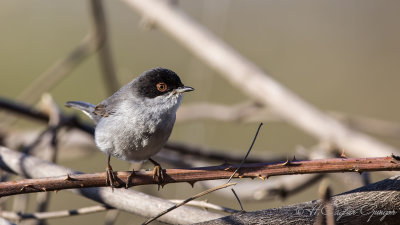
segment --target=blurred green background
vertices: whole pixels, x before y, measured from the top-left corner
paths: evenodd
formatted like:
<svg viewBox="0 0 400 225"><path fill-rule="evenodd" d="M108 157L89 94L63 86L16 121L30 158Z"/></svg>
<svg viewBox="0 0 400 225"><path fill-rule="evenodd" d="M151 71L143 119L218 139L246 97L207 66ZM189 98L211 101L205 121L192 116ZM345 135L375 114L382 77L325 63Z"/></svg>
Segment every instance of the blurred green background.
<svg viewBox="0 0 400 225"><path fill-rule="evenodd" d="M398 103L400 75L400 32L398 28L400 19L400 1L352 0L348 1L318 0L288 1L266 1L262 0L236 1L189 0L179 2L178 7L209 29L284 85L312 104L323 110L336 111L351 115L362 115L400 123L400 108ZM0 5L0 95L13 99L58 59L63 57L73 49L90 29L92 21L87 1L75 0L1 0ZM197 90L186 95L182 105L200 102L230 104L240 103L248 98L161 31L142 29L140 16L125 4L119 1L104 1L112 50L119 80L121 85L126 83L147 69L160 66L169 68L177 72L185 84L193 87ZM209 121L177 123L170 139L207 147L213 147L245 154L257 127L258 123L248 124ZM84 61L65 79L50 91L57 103L62 106L67 100L80 100L97 103L107 97L96 54ZM315 139L293 126L281 122L264 124L253 151L256 154L270 153L292 156L296 145L308 147L316 143ZM60 164L88 173L103 171L106 158L100 152L93 157L77 161L60 160ZM51 210L70 209L96 204L62 191L52 197ZM279 206L318 198L315 187L286 201L244 203L245 210L253 210ZM198 185L193 190L188 184L166 185L161 193L166 198L183 199L202 190ZM64 219L50 220L50 224L80 224L90 221L95 224L101 224L104 217L97 214ZM140 223L143 219L123 213L117 224ZM115 169L127 170L128 163L113 159ZM383 141L400 148L400 141L392 138L378 137ZM211 202L227 204L227 200L210 194ZM133 189L156 193L156 187L146 186ZM333 193L339 193L347 189L334 185ZM232 197L230 206L237 208L237 204ZM77 112L63 108L68 114ZM384 178L378 175L374 180ZM249 179L240 182L254 182Z"/></svg>

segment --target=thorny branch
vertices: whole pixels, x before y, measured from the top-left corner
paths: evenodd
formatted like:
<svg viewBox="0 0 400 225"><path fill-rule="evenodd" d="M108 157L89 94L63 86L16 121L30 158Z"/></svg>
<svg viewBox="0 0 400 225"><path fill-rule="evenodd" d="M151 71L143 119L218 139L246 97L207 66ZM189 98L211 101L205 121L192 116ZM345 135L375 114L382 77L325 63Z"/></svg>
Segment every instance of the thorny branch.
<svg viewBox="0 0 400 225"><path fill-rule="evenodd" d="M266 163L244 164L233 178L259 178L263 180L271 176L319 173L348 172L356 172L361 173L365 171L400 171L400 162L396 156L387 156L389 157L371 158L354 158L346 159L342 158L328 159L309 161L289 161L282 163ZM18 181L12 181L0 183L0 197L4 196L37 192L54 191L73 188L106 187L106 173L95 173L93 174L73 174L55 177L34 179L29 179ZM207 180L224 179L228 179L240 165L233 165L225 164L219 166L203 167L188 169L167 169L165 177L164 184L182 182L186 182L193 184L198 181ZM152 184L158 184L152 177L152 171L138 171L132 179L133 186ZM124 172L116 172L118 182L124 184L130 174L129 170ZM7 163L3 161L0 164L1 169L9 170Z"/></svg>

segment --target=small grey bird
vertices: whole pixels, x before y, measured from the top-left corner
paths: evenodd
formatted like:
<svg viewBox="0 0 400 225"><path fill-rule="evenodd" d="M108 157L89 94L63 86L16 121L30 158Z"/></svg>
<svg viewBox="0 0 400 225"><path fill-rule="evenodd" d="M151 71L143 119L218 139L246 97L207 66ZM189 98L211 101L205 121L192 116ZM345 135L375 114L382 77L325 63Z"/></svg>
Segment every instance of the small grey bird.
<svg viewBox="0 0 400 225"><path fill-rule="evenodd" d="M145 72L121 88L111 96L97 105L79 101L68 101L65 106L78 109L82 111L92 119L96 125L95 132L95 141L98 148L108 156L107 163L107 183L114 188L116 180L110 162L111 155L119 159L129 161L142 161L149 160L155 165L153 178L157 178L160 184L163 178L163 172L159 164L150 158L152 156L159 152L168 139L170 135L174 125L176 117L176 112L180 104L184 93L195 90L192 87L184 86L176 73L168 69L162 68L156 68ZM134 172L133 170L126 183L126 187L129 187Z"/></svg>

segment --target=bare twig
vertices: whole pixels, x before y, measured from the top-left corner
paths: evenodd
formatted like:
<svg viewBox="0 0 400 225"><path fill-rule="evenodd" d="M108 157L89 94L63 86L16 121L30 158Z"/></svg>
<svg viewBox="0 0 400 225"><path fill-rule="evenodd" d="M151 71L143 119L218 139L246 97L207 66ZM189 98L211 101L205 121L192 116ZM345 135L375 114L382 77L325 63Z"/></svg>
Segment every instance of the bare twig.
<svg viewBox="0 0 400 225"><path fill-rule="evenodd" d="M98 206L85 207L83 208L70 210L66 210L49 212L27 213L19 213L7 211L1 211L0 213L0 217L2 217L9 220L15 221L19 221L29 219L45 220L46 219L59 218L80 215L89 214L98 212L102 212L113 208L109 206L104 205L100 205Z"/></svg>
<svg viewBox="0 0 400 225"><path fill-rule="evenodd" d="M233 177L234 176L235 176L238 171L242 166L245 162L250 152L251 151L256 140L261 127L263 124L264 123L260 123L257 130L252 142L245 156L241 162L239 166L229 178L227 183L229 183ZM242 204L238 196L233 188L231 188L231 190L239 204L242 211L244 211Z"/></svg>
<svg viewBox="0 0 400 225"><path fill-rule="evenodd" d="M260 123L257 130L252 142L245 156L241 162L239 166L230 177L228 181L228 184L231 180L236 174L241 167L245 162L256 140L261 127L263 124L264 123Z"/></svg>
<svg viewBox="0 0 400 225"><path fill-rule="evenodd" d="M193 200L201 197L215 191L231 186L237 184L235 183L227 183L222 185L206 190L187 199L180 203L173 206L162 212L156 216L144 222L143 225L149 224L151 222L162 216L179 207Z"/></svg>
<svg viewBox="0 0 400 225"><path fill-rule="evenodd" d="M231 188L231 190L235 197L238 202L242 212L243 210L244 212L244 209L239 197L238 196L233 188Z"/></svg>

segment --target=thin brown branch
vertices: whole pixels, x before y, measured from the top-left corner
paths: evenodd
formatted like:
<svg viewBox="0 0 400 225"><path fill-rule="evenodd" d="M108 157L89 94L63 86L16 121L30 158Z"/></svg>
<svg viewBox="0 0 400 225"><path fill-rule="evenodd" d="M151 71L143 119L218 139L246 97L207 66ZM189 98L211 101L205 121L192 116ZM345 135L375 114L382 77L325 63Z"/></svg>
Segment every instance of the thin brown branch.
<svg viewBox="0 0 400 225"><path fill-rule="evenodd" d="M249 148L245 156L240 163L240 164L231 176L229 177L228 181L229 183L231 179L236 175L238 171L245 162L254 145L257 138L259 132L263 123L260 123L257 130L255 135ZM235 193L234 190L233 192Z"/></svg>
<svg viewBox="0 0 400 225"><path fill-rule="evenodd" d="M361 173L365 171L400 171L400 161L395 157L390 157L370 158L353 158L345 159L341 158L327 159L308 161L296 161L292 162L244 164L233 178L258 178L265 179L271 176L286 175L321 173L348 172L356 172ZM33 179L29 179L18 181L12 181L0 183L0 197L4 196L28 193L59 190L75 188L102 187L107 186L105 173L96 173L92 174L74 174L55 177ZM224 179L228 179L240 165L234 165L225 164L218 166L203 167L188 169L167 169L163 184L182 182L187 182L192 184L198 181L207 180ZM153 178L152 171L137 171L132 179L133 186L152 184L158 184ZM130 174L129 170L122 172L116 172L117 178L120 183L125 185L125 182ZM0 161L0 167L7 170L7 165Z"/></svg>

